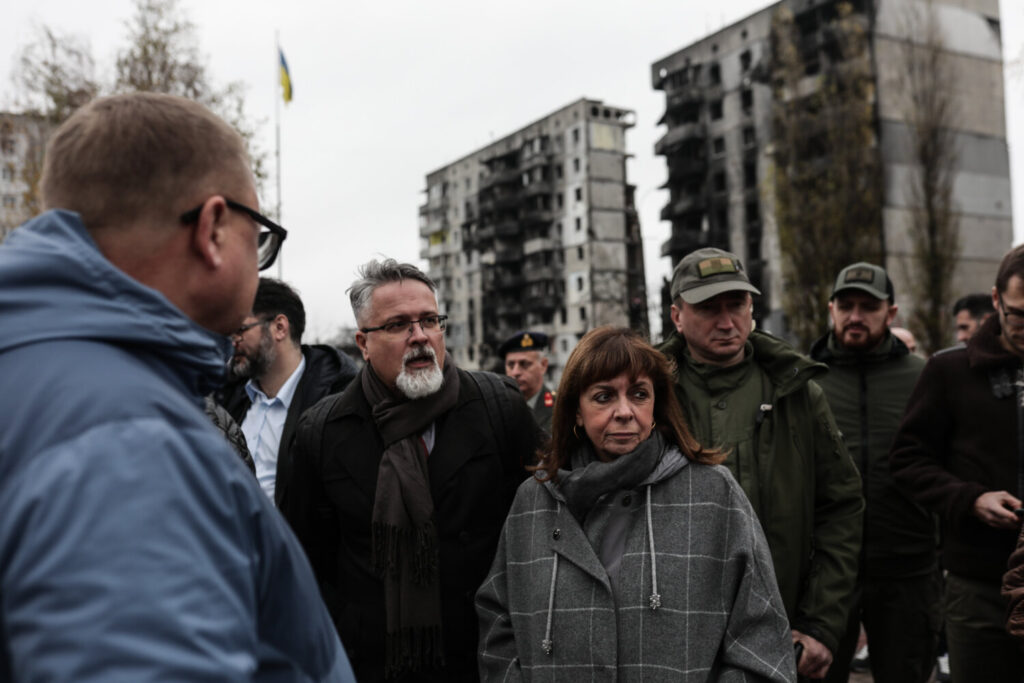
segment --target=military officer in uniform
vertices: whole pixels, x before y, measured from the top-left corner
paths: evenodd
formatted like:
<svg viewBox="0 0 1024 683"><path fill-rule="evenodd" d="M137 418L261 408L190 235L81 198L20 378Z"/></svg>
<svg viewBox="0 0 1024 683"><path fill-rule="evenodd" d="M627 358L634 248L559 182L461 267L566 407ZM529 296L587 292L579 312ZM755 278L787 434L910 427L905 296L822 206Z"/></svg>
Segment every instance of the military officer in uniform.
<svg viewBox="0 0 1024 683"><path fill-rule="evenodd" d="M515 380L527 403L531 408L537 423L546 434L550 432L555 393L546 386L544 381L549 362L545 354L549 341L548 336L542 332L528 331L521 331L504 341L498 351L504 358L506 374Z"/></svg>

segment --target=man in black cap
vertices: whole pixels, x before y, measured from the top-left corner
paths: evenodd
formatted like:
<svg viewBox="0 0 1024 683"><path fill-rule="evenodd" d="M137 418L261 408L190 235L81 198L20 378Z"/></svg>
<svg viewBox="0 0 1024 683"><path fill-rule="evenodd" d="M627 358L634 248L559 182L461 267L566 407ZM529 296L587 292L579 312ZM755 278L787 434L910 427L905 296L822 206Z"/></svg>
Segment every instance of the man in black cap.
<svg viewBox="0 0 1024 683"><path fill-rule="evenodd" d="M812 346L810 357L829 366L830 370L820 381L849 451L860 471L866 504L858 599L827 682L846 682L862 621L869 638L871 670L876 683L925 683L935 663L941 593L935 540L936 528L933 516L896 487L889 470L889 451L907 403L926 361L912 353L889 327L898 312L892 284L884 268L860 261L843 268L836 278L829 306L832 329Z"/></svg>
<svg viewBox="0 0 1024 683"><path fill-rule="evenodd" d="M530 331L521 331L506 340L499 348L499 352L504 358L506 375L515 380L527 403L532 410L536 421L545 433L550 433L550 429L555 395L544 383L545 376L549 363L545 353L549 340L547 335L542 332Z"/></svg>
<svg viewBox="0 0 1024 683"><path fill-rule="evenodd" d="M858 473L845 448L821 388L813 380L827 369L765 332L753 330L752 294L758 294L735 254L709 247L689 254L676 266L671 285L674 332L659 349L677 363L677 393L691 428L701 443L721 448L727 455L725 463L746 493L764 529L772 554L776 577L791 626L793 640L803 647L797 670L803 677L822 678L830 666L852 606L860 547L863 504Z"/></svg>

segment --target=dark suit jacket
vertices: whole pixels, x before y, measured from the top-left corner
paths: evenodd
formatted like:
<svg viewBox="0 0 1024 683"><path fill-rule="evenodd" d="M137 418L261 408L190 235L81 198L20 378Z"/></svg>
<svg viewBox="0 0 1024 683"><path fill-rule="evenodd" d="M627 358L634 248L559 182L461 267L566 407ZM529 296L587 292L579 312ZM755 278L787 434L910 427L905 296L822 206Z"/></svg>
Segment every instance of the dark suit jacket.
<svg viewBox="0 0 1024 683"><path fill-rule="evenodd" d="M551 424L553 412L554 394L546 384L541 387L533 409L534 417L538 425L546 434L550 435L551 431Z"/></svg>
<svg viewBox="0 0 1024 683"><path fill-rule="evenodd" d="M277 468L275 478L275 503L280 507L290 484L292 466L290 454L290 448L301 413L326 396L341 392L358 372L357 366L350 358L333 347L325 345L301 345L306 365L288 410L278 451ZM245 388L246 381L239 381L226 386L222 392L221 403L240 426L251 404Z"/></svg>
<svg viewBox="0 0 1024 683"><path fill-rule="evenodd" d="M357 377L342 394L325 400L333 402L322 430L310 427L312 411L301 421L293 448L293 492L281 509L305 548L359 680L364 683L383 680L385 617L383 584L371 570L371 520L380 460L385 446L371 416L371 409ZM510 400L505 401L505 435L496 434L480 392L469 373L459 370L460 388L456 405L435 422L435 445L428 459L428 472L439 539L440 585L446 669L408 679L419 681L476 681L478 630L473 597L489 571L503 524L517 487L528 476L522 465L533 461L539 436L531 414L514 385L506 384Z"/></svg>

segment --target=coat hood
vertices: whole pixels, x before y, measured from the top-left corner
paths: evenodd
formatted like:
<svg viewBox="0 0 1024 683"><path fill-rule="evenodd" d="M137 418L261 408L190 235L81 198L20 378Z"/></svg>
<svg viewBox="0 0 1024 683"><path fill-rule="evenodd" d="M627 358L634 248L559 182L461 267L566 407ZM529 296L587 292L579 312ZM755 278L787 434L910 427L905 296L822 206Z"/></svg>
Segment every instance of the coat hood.
<svg viewBox="0 0 1024 683"><path fill-rule="evenodd" d="M965 345L970 367L982 370L989 370L1011 365L1015 366L1021 363L1021 358L1006 350L1000 342L1001 330L999 315L991 315Z"/></svg>
<svg viewBox="0 0 1024 683"><path fill-rule="evenodd" d="M52 341L75 340L94 341L128 347L143 347L154 356L165 359L187 386L204 394L222 381L231 348L230 340L200 326L188 318L161 293L138 282L117 268L102 255L76 213L56 210L47 212L15 229L0 247L0 308L4 323L0 328L0 353L25 345Z"/></svg>
<svg viewBox="0 0 1024 683"><path fill-rule="evenodd" d="M805 386L807 382L827 372L827 366L800 353L786 342L764 331L754 329L748 339L748 344L754 360L768 376L779 397L787 395ZM668 338L658 347L663 353L681 364L687 356L685 338L673 331Z"/></svg>
<svg viewBox="0 0 1024 683"><path fill-rule="evenodd" d="M865 352L850 351L839 347L836 340L834 332L830 331L816 341L811 347L809 355L813 360L828 364L836 363L877 362L898 358L910 354L909 350L899 338L887 331L887 337L875 348Z"/></svg>

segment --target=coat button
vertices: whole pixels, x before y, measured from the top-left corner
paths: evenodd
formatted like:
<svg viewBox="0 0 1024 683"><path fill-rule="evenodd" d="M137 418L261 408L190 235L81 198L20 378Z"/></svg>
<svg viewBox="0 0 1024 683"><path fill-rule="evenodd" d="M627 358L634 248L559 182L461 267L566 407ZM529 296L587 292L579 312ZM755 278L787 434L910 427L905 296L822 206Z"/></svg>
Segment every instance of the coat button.
<svg viewBox="0 0 1024 683"><path fill-rule="evenodd" d="M722 400L717 403L717 408L724 410L725 409L727 405L726 401Z"/></svg>
<svg viewBox="0 0 1024 683"><path fill-rule="evenodd" d="M557 528L553 530L552 537L554 540L558 540L560 538L561 532L559 528Z"/></svg>
<svg viewBox="0 0 1024 683"><path fill-rule="evenodd" d="M627 494L622 499L622 504L624 507L628 507L631 503L631 496Z"/></svg>

